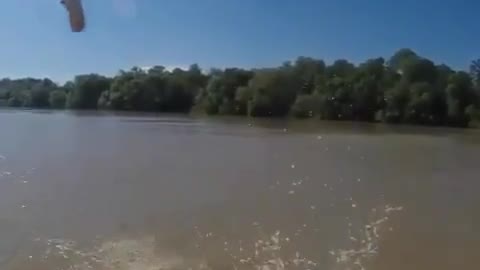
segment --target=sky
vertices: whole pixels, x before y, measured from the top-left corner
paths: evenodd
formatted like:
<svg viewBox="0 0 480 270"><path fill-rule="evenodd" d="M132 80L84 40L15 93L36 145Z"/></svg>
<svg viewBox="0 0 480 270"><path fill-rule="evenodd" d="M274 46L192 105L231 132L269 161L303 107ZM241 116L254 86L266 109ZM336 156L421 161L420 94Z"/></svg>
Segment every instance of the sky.
<svg viewBox="0 0 480 270"><path fill-rule="evenodd" d="M275 66L299 56L308 56L324 59L328 64L336 59L343 58L359 63L369 58L382 56L388 59L399 48L408 47L440 64L444 63L456 69L467 69L470 61L480 57L479 0L259 0L83 0L87 19L87 31L80 33L70 32L66 13L58 0L0 0L0 77L49 77L59 82L63 82L83 73L115 74L119 69L128 69L133 66L146 67L156 65L185 67L197 62L202 68L238 66L246 68Z"/></svg>

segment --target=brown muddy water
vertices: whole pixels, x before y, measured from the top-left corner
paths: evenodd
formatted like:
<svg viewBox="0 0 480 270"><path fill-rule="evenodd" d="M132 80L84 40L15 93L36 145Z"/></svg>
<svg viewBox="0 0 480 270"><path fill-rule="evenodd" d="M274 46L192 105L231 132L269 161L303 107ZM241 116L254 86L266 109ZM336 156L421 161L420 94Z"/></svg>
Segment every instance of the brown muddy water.
<svg viewBox="0 0 480 270"><path fill-rule="evenodd" d="M355 123L293 122L228 118L200 119L186 117L124 114L0 111L0 270L84 270L237 269L389 269L478 269L480 249L480 134L478 130L399 127Z"/></svg>

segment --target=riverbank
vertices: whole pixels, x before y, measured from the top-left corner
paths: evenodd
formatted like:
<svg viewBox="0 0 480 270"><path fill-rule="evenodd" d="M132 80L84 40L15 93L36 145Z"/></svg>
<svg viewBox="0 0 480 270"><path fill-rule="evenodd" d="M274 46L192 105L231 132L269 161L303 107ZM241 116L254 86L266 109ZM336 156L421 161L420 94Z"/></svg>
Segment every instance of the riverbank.
<svg viewBox="0 0 480 270"><path fill-rule="evenodd" d="M399 49L388 61L381 57L369 59L359 64L340 59L328 64L320 59L301 57L277 67L253 69L232 68L204 70L195 64L186 69L167 70L160 65L145 69L135 67L111 77L94 74L77 75L73 80L59 86L48 78L40 79L27 78L12 80L7 78L0 80L0 104L18 108L85 109L89 110L142 111L169 113L185 113L200 111L209 115L234 115L254 117L273 117L317 118L327 120L373 122L435 126L467 127L471 121L480 118L480 77L461 70L456 71L443 64L439 65L409 49Z"/></svg>
<svg viewBox="0 0 480 270"><path fill-rule="evenodd" d="M233 128L240 126L251 128L263 128L278 133L285 133L342 134L368 134L373 133L377 134L390 135L396 134L400 135L419 134L439 136L444 136L458 134L476 134L468 131L480 131L480 125L473 126L469 128L448 127L438 126L425 126L406 124L393 124L378 122L341 121L323 120L316 118L275 117L276 118L260 117L228 116L229 115L210 115L203 113L169 113L147 112L120 111L102 110L64 110L0 108L0 113L31 113L35 115L44 115L55 114L69 116L99 118L109 118L114 117L123 122L179 125L180 124L199 124L203 123L218 124L229 126ZM480 139L480 132L477 134Z"/></svg>

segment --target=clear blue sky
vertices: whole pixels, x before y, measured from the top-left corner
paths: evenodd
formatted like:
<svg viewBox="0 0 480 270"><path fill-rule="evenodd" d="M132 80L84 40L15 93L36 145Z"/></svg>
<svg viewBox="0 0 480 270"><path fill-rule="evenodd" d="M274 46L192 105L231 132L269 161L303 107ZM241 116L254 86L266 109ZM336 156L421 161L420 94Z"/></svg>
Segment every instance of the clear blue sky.
<svg viewBox="0 0 480 270"><path fill-rule="evenodd" d="M301 55L319 57L329 62L337 58L346 58L358 63L370 57L379 56L389 57L397 48L411 47L420 54L458 69L466 69L471 59L480 57L479 13L480 0L404 0L400 1L382 0L84 0L88 23L86 32L78 34L69 31L65 13L58 0L0 0L0 32L2 36L0 48L0 77L47 76L59 81L64 81L79 73L96 72L104 74L114 74L118 69L159 64L167 66L186 66L195 62L204 67L240 66L245 67L273 66Z"/></svg>

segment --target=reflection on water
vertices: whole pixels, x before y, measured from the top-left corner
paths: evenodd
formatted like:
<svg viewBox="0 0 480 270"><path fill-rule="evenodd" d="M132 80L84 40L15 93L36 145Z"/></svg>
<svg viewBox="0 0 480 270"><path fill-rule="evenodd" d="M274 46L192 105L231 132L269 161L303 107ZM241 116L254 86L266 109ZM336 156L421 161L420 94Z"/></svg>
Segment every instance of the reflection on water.
<svg viewBox="0 0 480 270"><path fill-rule="evenodd" d="M212 269L467 269L477 266L476 256L480 251L479 212L477 159L480 148L478 131L393 127L344 123L287 122L279 120L221 118L217 119L201 119L129 114L125 115L44 113L19 112L0 114L4 127L0 133L0 269L13 270L89 269L110 270Z"/></svg>

